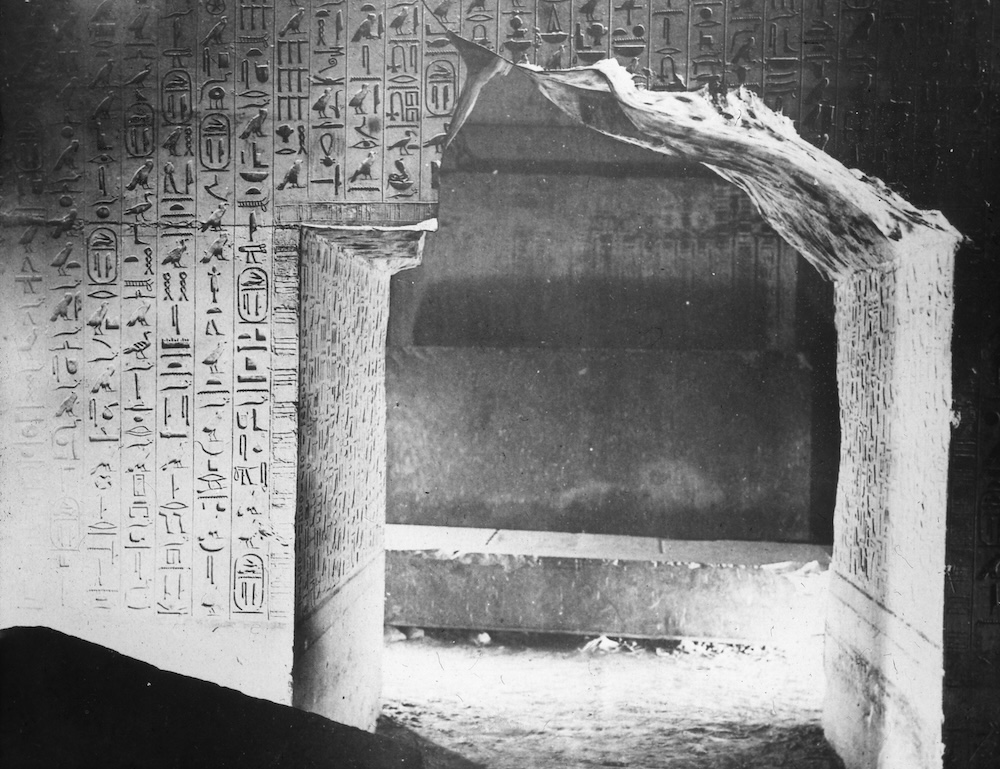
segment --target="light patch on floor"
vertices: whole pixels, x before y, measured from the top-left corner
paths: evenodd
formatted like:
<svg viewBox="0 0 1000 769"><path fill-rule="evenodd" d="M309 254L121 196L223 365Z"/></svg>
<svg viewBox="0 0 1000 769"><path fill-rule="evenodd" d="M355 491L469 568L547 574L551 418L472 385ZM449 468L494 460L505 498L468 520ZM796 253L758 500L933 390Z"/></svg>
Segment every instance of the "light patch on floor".
<svg viewBox="0 0 1000 769"><path fill-rule="evenodd" d="M477 646L470 635L457 632L386 644L384 663L383 716L378 730L421 745L428 769L527 769L549 767L642 767L646 769L839 769L842 765L825 742L819 725L823 691L822 642L816 638L787 650L680 642L626 644L613 651L580 651L587 639L536 636L495 638L488 646Z"/></svg>

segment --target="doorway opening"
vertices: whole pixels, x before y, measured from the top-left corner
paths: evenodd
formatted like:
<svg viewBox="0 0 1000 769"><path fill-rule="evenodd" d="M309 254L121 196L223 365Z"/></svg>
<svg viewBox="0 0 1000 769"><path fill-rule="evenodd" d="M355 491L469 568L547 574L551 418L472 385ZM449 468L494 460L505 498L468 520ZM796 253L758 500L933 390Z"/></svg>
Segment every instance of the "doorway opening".
<svg viewBox="0 0 1000 769"><path fill-rule="evenodd" d="M594 755L643 763L621 731L617 758L597 746L615 738L616 685L693 674L688 694L717 674L748 675L753 662L780 687L778 671L796 670L805 714L797 728L819 732L823 609L839 450L832 287L771 230L741 191L706 172L598 138L584 163L536 148L535 159L502 157L496 125L468 124L464 154L443 178L440 231L429 239L421 269L394 277L387 351L388 462L387 621L402 627L452 627L428 640L388 647L384 691L396 721L427 737L449 719L454 738L437 731L437 738L471 760L536 725L538 698L548 699L552 720L576 723L529 738L539 767L560 761L551 751L588 738ZM446 713L478 675L501 688L476 700L475 717L489 720L489 701L498 702L493 742L462 751L462 709ZM603 693L572 682L580 665L601 671ZM516 703L498 679L545 684ZM590 137L563 126L560 140L574 147ZM574 716L566 698L589 704L591 713ZM604 633L606 651L577 651ZM646 722L636 709L630 715L633 737ZM657 698L643 697L647 713L657 712ZM494 639L487 647L475 646L482 630ZM777 725L764 742L780 741Z"/></svg>
<svg viewBox="0 0 1000 769"><path fill-rule="evenodd" d="M940 752L942 587L945 495L950 412L951 273L958 236L938 214L917 211L876 182L830 167L836 179L861 195L871 208L858 211L854 198L805 178L814 163L826 163L813 149L802 149L808 162L761 170L761 179L723 174L768 203L764 209L836 279L837 373L842 432L826 646L827 696L824 705L824 732L840 752L856 763L870 762L875 755L900 765L933 766ZM896 664L886 669L884 651L890 651ZM299 558L305 569L326 564ZM781 173L788 173L792 186L786 190ZM326 602L327 613L344 600ZM308 342L309 325L303 324L303 339ZM349 320L337 334L350 333ZM787 133L782 142L801 141ZM321 471L336 476L336 466Z"/></svg>

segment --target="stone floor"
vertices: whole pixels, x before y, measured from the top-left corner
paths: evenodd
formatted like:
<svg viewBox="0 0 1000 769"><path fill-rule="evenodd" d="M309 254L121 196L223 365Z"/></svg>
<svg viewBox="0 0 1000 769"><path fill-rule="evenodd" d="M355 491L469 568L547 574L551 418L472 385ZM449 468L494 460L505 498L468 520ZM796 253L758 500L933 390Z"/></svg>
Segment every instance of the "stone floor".
<svg viewBox="0 0 1000 769"><path fill-rule="evenodd" d="M822 699L822 647L820 638L786 649L685 642L616 643L615 639L596 639L583 651L587 639L561 636L495 636L486 644L474 634L443 631L386 645L384 664L384 707L378 730L420 746L428 769L527 769L547 767L640 767L650 769L839 769L843 766L823 739L819 722Z"/></svg>

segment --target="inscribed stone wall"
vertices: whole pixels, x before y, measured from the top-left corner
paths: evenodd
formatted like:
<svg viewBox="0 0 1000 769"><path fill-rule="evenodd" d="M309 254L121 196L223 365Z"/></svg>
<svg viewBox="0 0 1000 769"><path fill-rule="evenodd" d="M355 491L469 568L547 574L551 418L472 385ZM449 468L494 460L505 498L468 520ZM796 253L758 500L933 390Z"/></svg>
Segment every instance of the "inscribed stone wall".
<svg viewBox="0 0 1000 769"><path fill-rule="evenodd" d="M594 174L509 173L497 175L460 171L448 175L442 194L442 228L429 242L422 270L400 274L393 286L390 345L572 348L786 350L794 349L798 255L767 226L743 191L708 174L687 178L667 169L661 175L624 179Z"/></svg>
<svg viewBox="0 0 1000 769"><path fill-rule="evenodd" d="M224 31L244 26L223 2L199 12L188 3L79 2L4 4L4 203L2 215L6 432L3 621L54 625L170 667L276 699L288 700L293 589L293 536L297 378L295 248L275 248L269 177L273 137L247 116L266 111L254 102L274 95L249 86L237 93L234 71L254 72L254 52L275 42L269 25L252 36Z"/></svg>
<svg viewBox="0 0 1000 769"><path fill-rule="evenodd" d="M346 581L382 553L385 501L385 348L390 272L387 267L370 261L309 231L304 235L301 273L303 366L300 411L301 459L296 547L297 569L297 610L301 619L307 616Z"/></svg>

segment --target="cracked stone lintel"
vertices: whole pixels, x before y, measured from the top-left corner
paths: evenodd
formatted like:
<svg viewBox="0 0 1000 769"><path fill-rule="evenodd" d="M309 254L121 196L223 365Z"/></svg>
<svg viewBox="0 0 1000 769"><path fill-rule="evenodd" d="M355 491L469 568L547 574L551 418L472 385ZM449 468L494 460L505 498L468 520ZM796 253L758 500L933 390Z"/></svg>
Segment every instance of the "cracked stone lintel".
<svg viewBox="0 0 1000 769"><path fill-rule="evenodd" d="M769 109L759 97L743 88L713 98L706 89L696 92L655 92L636 88L631 75L614 60L603 60L591 67L546 72L521 64L517 70L529 77L546 97L568 115L600 133L675 158L701 163L747 192L769 224L823 274L837 280L855 271L889 267L928 251L953 253L964 238L939 211L924 211L916 208L878 179L846 166L799 136L788 118Z"/></svg>

